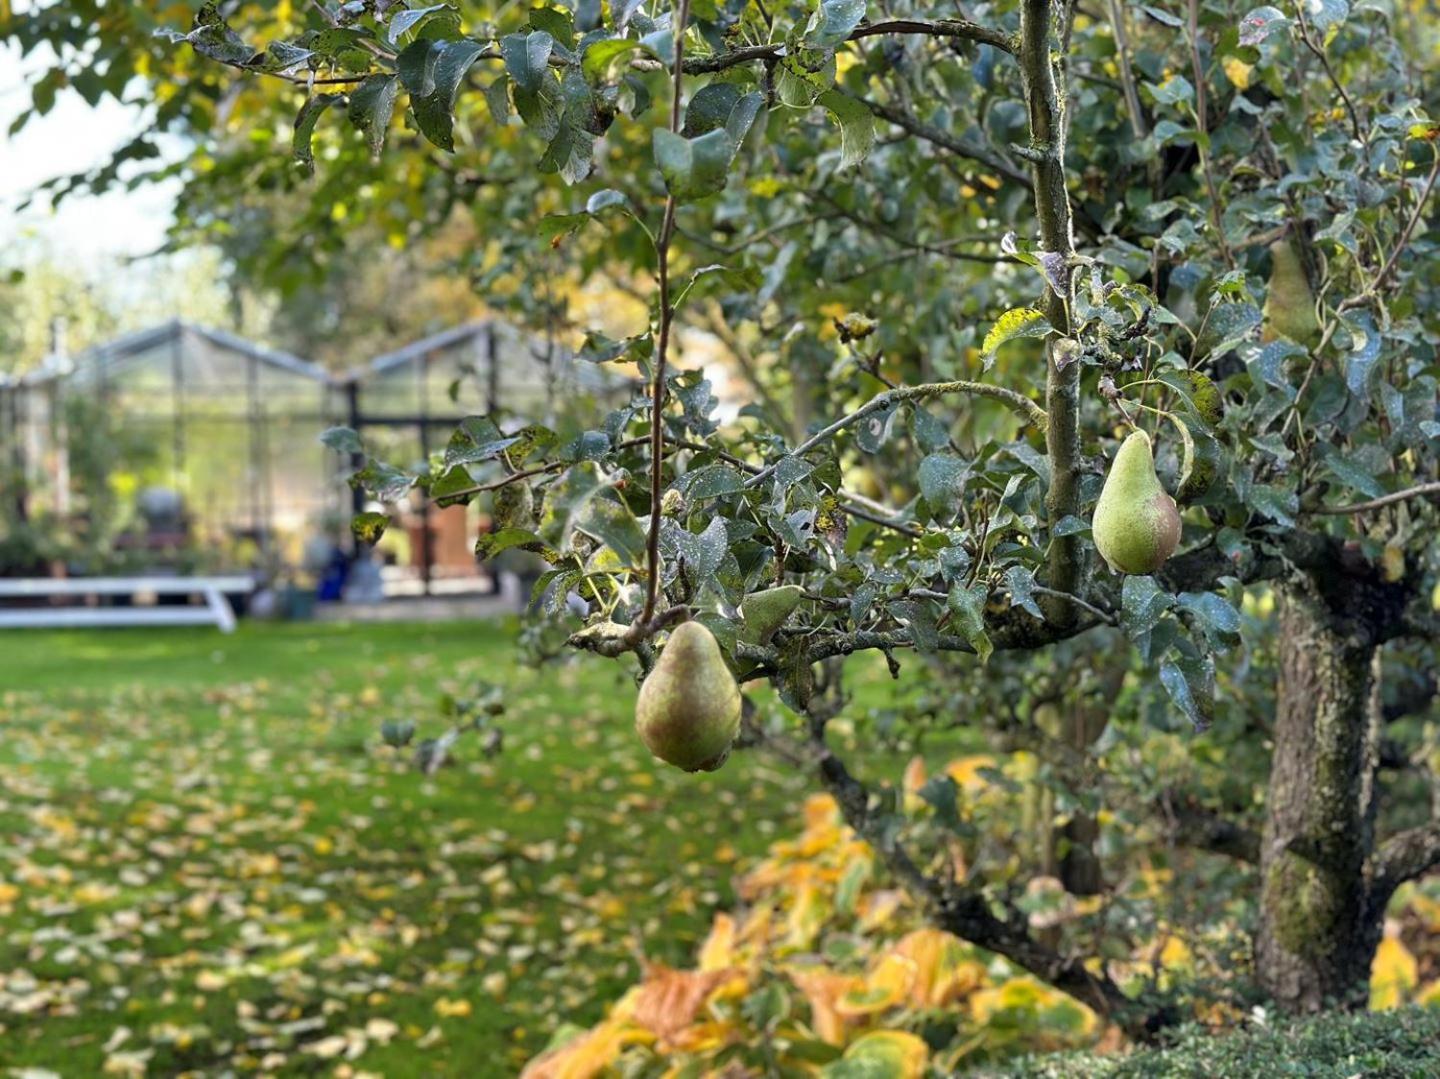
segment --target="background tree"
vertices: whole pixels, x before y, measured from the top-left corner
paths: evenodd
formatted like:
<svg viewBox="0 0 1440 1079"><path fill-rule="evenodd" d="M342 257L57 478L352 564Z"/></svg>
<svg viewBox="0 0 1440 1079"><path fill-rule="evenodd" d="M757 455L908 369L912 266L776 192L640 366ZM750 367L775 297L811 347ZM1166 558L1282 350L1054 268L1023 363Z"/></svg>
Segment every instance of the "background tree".
<svg viewBox="0 0 1440 1079"><path fill-rule="evenodd" d="M381 1L339 5L204 5L188 33L144 4L104 33L101 60L78 48L37 81L37 98L95 66L166 72L157 120L206 139L230 124L255 135L221 164L194 170L180 229L212 230L248 187L273 185L306 206L294 236L342 245L362 220L413 234L444 227L461 206L495 239L468 260L473 279L532 321L557 323L540 253L549 250L571 275L654 282L648 321L584 340L586 358L639 363L651 393L584 431L504 435L481 418L468 422L428 475L368 467L394 497L417 485L442 498L493 497L507 527L487 539L483 554L526 545L550 560L539 593L553 616L578 591L592 609L574 644L649 667L665 628L693 616L718 637L742 683L773 681L790 712L747 731L816 776L939 926L997 952L1143 1036L1177 1014L1151 987L1124 984L1069 940L1031 930L1011 879L983 862L957 881L941 842L955 790L931 788L932 819L908 817L831 734L845 704L832 659L875 650L897 671L912 649L955 688L942 707L1053 748L1052 796L1066 798L1065 878L1077 893L1104 885L1096 800L1086 787L1115 680L1135 713L1182 715L1216 745L1272 746L1260 836L1226 816L1225 782L1160 800L1176 837L1257 861L1255 978L1273 1001L1292 1010L1358 1001L1389 895L1440 860L1440 825L1413 814L1413 792L1381 771L1388 703L1407 715L1433 708L1436 458L1436 248L1425 227L1440 160L1422 68L1431 45L1417 7L1200 3L1098 11L1029 0L949 11L838 0L776 8L725 2L415 9ZM1180 552L1153 575L1117 577L1092 555L1089 516L1120 437L1145 428L1184 517ZM720 429L710 387L673 352L686 324L716 332L763 393L738 423ZM743 599L779 582L802 584L805 602L767 641L746 640ZM25 44L65 38L70 3L11 19L7 34ZM1120 633L1131 642L1127 661L1105 672ZM342 203L352 227L321 229ZM1389 674L1414 654L1419 677ZM157 26L178 49L142 36Z"/></svg>

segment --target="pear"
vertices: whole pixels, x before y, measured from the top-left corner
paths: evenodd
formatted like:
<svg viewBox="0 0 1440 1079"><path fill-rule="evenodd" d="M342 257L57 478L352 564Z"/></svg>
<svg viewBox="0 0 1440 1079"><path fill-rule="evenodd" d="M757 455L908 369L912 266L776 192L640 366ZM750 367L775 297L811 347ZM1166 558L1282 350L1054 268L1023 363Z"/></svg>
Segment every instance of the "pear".
<svg viewBox="0 0 1440 1079"><path fill-rule="evenodd" d="M636 730L654 756L688 772L713 771L723 765L739 729L742 696L712 633L700 623L691 621L675 627L656 664L641 686L636 707Z"/></svg>
<svg viewBox="0 0 1440 1079"><path fill-rule="evenodd" d="M1272 266L1263 313L1262 340L1270 341L1283 337L1311 349L1319 342L1320 328L1314 309L1314 298L1298 254L1288 241L1280 240L1270 246Z"/></svg>
<svg viewBox="0 0 1440 1079"><path fill-rule="evenodd" d="M1123 442L1108 473L1093 515L1092 530L1096 546L1113 571L1144 576L1153 573L1174 553L1181 534L1180 517L1173 499L1165 492L1156 475L1150 439L1146 432L1136 430Z"/></svg>
<svg viewBox="0 0 1440 1079"><path fill-rule="evenodd" d="M803 588L797 585L785 585L764 590L745 596L740 605L744 626L741 637L746 643L766 644L784 624L797 607L803 597Z"/></svg>

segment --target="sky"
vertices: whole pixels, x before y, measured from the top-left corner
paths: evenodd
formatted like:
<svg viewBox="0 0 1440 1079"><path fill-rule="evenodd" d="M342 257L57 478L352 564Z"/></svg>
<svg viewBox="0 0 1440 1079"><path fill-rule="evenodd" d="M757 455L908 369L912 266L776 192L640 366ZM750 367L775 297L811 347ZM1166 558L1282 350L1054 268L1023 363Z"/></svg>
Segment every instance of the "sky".
<svg viewBox="0 0 1440 1079"><path fill-rule="evenodd" d="M170 221L177 188L172 184L147 185L133 192L113 191L101 197L71 196L54 212L43 197L21 214L15 209L27 193L44 180L97 166L138 131L143 122L142 110L107 99L94 109L73 93L61 94L49 115L34 119L16 136L7 135L8 127L29 101L24 76L37 65L34 54L20 65L17 50L0 45L0 252L12 257L33 247L63 258L105 261L109 258L143 254L159 246Z"/></svg>

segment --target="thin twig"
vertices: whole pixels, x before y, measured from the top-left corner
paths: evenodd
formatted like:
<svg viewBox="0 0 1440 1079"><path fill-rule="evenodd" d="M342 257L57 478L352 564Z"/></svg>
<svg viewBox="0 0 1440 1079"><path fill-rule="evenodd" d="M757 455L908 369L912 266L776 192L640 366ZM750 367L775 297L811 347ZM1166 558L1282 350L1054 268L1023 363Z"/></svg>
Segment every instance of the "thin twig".
<svg viewBox="0 0 1440 1079"><path fill-rule="evenodd" d="M638 623L649 623L654 615L660 588L660 538L664 442L663 408L665 403L667 354L674 314L669 281L669 251L674 232L677 204L674 194L668 194L661 227L657 240L660 312L652 391L651 437L650 518L647 542L647 579L646 600ZM669 130L678 135L681 124L684 66L684 39L689 19L689 0L680 0L675 12L674 46L675 54Z"/></svg>
<svg viewBox="0 0 1440 1079"><path fill-rule="evenodd" d="M1302 41L1320 62L1329 80L1339 94L1346 108L1354 137L1359 142L1365 142L1356 108L1353 101L1333 69L1323 48L1312 39L1309 25L1305 17L1304 4L1296 4L1297 24Z"/></svg>
<svg viewBox="0 0 1440 1079"><path fill-rule="evenodd" d="M1194 109L1199 137L1195 142L1211 207L1211 216L1222 255L1228 267L1235 268L1235 259L1224 234L1222 206L1214 177L1207 145L1209 141L1205 74L1199 50L1199 0L1188 0L1188 34L1196 98Z"/></svg>
<svg viewBox="0 0 1440 1079"><path fill-rule="evenodd" d="M1359 306L1382 287L1408 245L1440 174L1440 146L1432 149L1433 157L1432 166L1419 195L1416 204L1399 237L1395 247L1372 283L1361 295L1342 302L1337 311L1341 312Z"/></svg>
<svg viewBox="0 0 1440 1079"><path fill-rule="evenodd" d="M951 381L900 387L881 393L857 409L835 421L804 442L787 456L800 457L837 434L877 411L902 401L920 400L956 393L986 397L1000 401L1035 425L1045 425L1046 412L1028 397L1007 388L969 381ZM745 487L754 487L774 474L779 465L778 461L759 471L746 482Z"/></svg>
<svg viewBox="0 0 1440 1079"><path fill-rule="evenodd" d="M1342 515L1366 512L1421 496L1440 494L1440 482L1429 482L1398 491L1366 501L1339 506L1328 506L1315 508L1306 512L1315 515Z"/></svg>

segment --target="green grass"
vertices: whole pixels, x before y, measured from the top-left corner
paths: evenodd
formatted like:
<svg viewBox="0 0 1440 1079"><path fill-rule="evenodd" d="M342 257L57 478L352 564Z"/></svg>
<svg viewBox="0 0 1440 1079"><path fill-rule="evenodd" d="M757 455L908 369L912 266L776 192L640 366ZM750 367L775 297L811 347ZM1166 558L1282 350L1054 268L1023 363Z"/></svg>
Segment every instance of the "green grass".
<svg viewBox="0 0 1440 1079"><path fill-rule="evenodd" d="M633 685L623 665L591 658L537 672L517 664L511 627L470 623L349 627L338 625L246 626L229 638L206 631L23 632L0 635L0 1069L34 1067L87 1076L136 1052L156 1075L195 1069L327 1074L352 1051L355 1069L390 1075L512 1075L561 1022L591 1023L637 977L639 957L684 965L730 893L736 863L794 829L805 784L755 753L740 754L714 776L686 776L653 763L630 731ZM382 720L413 718L425 736L445 729L435 707L442 688L466 689L481 679L507 687L506 751L491 760L462 740L454 763L427 779L377 738Z"/></svg>

